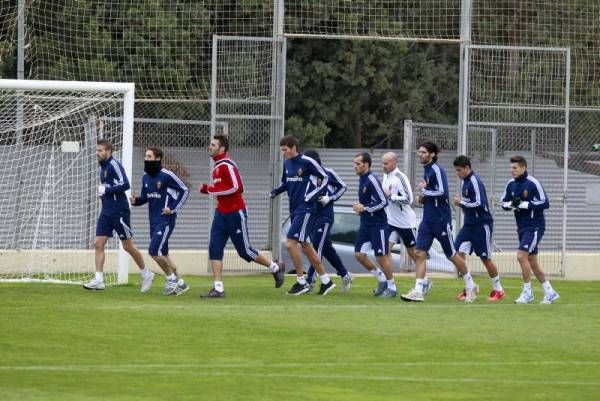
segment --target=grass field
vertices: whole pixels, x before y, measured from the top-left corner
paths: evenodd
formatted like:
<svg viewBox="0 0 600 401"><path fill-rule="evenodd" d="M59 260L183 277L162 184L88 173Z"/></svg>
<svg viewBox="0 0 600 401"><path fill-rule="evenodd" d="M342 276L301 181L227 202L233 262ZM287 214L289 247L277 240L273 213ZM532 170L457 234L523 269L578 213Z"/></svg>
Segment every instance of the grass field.
<svg viewBox="0 0 600 401"><path fill-rule="evenodd" d="M374 281L373 277L357 278L350 294L334 292L324 298L316 295L293 297L284 294L294 277L288 276L283 289L273 289L270 275L226 277L227 299L201 300L197 295L211 287L210 277L189 279L192 290L182 297L161 296L162 280L158 279L150 294L140 294L137 285L140 276L131 276L131 285L94 293L74 286L0 283L0 400L361 400L600 400L600 282L553 282L562 297L555 305L512 305L521 288L518 280L503 280L510 297L498 304L488 304L483 296L470 306L453 300L463 282L451 279L437 279L426 304L407 304L398 299L374 299L370 294ZM407 290L413 279L400 278L400 289ZM488 279L477 278L485 293L490 292ZM541 288L536 282L536 303L542 298Z"/></svg>

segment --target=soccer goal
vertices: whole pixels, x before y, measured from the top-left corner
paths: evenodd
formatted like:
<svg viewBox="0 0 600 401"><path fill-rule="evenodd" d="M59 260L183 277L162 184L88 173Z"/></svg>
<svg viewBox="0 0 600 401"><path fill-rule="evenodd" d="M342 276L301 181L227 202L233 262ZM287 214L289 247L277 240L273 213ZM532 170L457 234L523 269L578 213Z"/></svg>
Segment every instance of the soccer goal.
<svg viewBox="0 0 600 401"><path fill-rule="evenodd" d="M131 178L133 134L134 84L54 81L0 80L0 215L3 223L0 227L0 281L30 281L72 283L82 283L94 270L94 248L95 224L100 208L100 202L96 193L99 180L95 146L98 139L105 138L114 144L113 156L120 160ZM128 258L116 238L109 242L105 267L105 281L109 284L126 283L128 274ZM107 118L118 121L118 124L104 124Z"/></svg>

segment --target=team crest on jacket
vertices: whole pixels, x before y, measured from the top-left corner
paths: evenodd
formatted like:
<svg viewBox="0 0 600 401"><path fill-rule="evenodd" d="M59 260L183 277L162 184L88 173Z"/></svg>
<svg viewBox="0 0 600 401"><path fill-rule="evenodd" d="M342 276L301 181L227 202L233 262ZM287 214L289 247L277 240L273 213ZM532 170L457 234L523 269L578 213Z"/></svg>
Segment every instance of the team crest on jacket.
<svg viewBox="0 0 600 401"><path fill-rule="evenodd" d="M157 181L156 184L157 189L160 189L162 185L161 181Z"/></svg>
<svg viewBox="0 0 600 401"><path fill-rule="evenodd" d="M465 189L464 192L464 196L467 197L468 197L468 189Z"/></svg>
<svg viewBox="0 0 600 401"><path fill-rule="evenodd" d="M104 178L106 179L108 174L108 170L105 170L104 173Z"/></svg>
<svg viewBox="0 0 600 401"><path fill-rule="evenodd" d="M303 171L300 167L297 172L297 176L300 176L298 177L302 176L303 172Z"/></svg>
<svg viewBox="0 0 600 401"><path fill-rule="evenodd" d="M528 196L528 191L526 190L524 190L522 196L523 194L523 197L525 200Z"/></svg>
<svg viewBox="0 0 600 401"><path fill-rule="evenodd" d="M364 188L363 186L363 191L361 192L366 193L367 189L366 185Z"/></svg>

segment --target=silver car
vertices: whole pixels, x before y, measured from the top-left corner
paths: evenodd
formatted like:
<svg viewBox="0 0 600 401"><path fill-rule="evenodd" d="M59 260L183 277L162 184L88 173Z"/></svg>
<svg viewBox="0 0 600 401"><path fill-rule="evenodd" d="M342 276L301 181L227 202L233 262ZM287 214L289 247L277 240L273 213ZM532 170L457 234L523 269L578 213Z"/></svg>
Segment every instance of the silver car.
<svg viewBox="0 0 600 401"><path fill-rule="evenodd" d="M365 269L356 259L354 255L354 246L357 234L360 224L360 216L355 213L350 206L335 206L334 207L335 216L332 227L330 238L335 249L347 270L353 273L366 273ZM455 269L452 263L446 258L438 244L434 242L434 245L429 252L427 264L427 270L438 272L455 273ZM395 272L399 272L414 271L414 265L412 261L403 250L404 246L396 243L391 250L393 261L393 268ZM288 271L293 270L293 263L285 245L286 235L290 225L289 216L285 221L282 228L281 249L281 259L286 265ZM328 272L335 273L335 271L325 258L324 263ZM305 270L310 266L305 256L302 254ZM418 219L421 209L416 209ZM371 254L370 257L375 260L374 255Z"/></svg>

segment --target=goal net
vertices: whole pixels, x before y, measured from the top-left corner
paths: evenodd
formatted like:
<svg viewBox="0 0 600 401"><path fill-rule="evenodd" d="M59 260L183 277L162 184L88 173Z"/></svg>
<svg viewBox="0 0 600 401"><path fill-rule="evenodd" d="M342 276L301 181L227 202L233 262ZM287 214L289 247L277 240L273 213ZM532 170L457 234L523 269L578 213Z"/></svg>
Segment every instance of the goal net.
<svg viewBox="0 0 600 401"><path fill-rule="evenodd" d="M49 81L28 81L0 80L0 212L0 217L4 223L0 228L0 280L42 281L80 283L94 271L94 249L95 225L100 206L97 190L99 180L95 146L99 138L109 139L115 146L114 156L122 161L127 171L131 170L131 142L133 109L133 84L89 83ZM118 249L118 240L109 241L105 271L106 283L127 282L127 260ZM107 125L103 122L108 116L120 123Z"/></svg>

